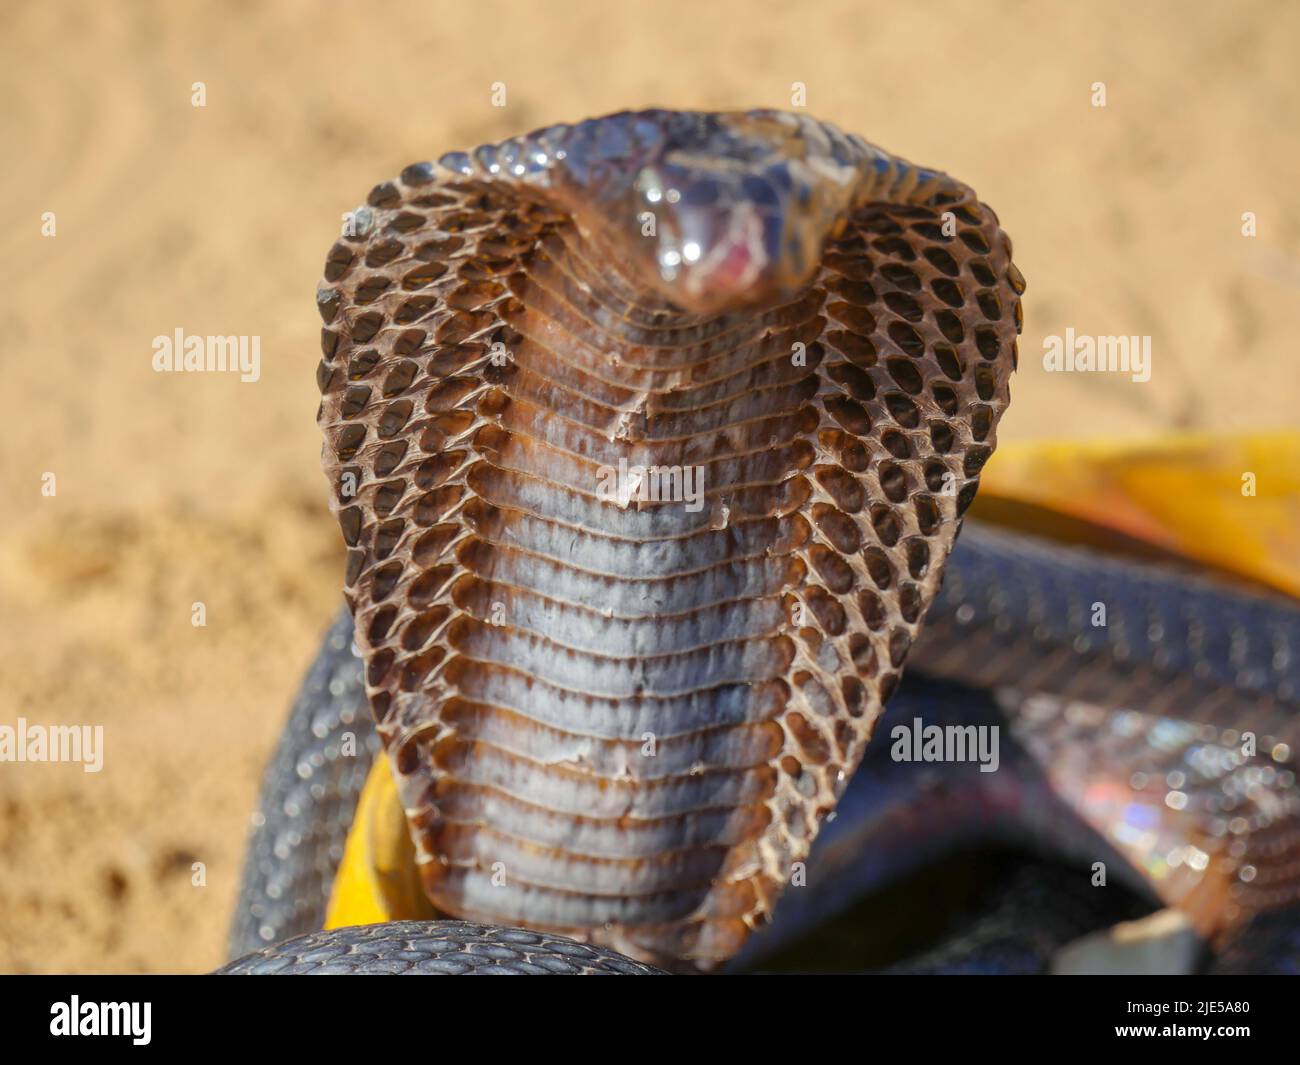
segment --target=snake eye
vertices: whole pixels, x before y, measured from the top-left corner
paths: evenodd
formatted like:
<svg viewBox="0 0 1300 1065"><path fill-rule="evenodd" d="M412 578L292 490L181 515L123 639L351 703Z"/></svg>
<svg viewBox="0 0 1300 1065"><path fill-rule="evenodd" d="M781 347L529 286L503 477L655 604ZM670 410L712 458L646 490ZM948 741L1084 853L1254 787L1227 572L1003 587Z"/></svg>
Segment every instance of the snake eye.
<svg viewBox="0 0 1300 1065"><path fill-rule="evenodd" d="M780 199L777 189L763 176L755 175L749 175L743 178L741 185L744 196L752 203L764 210L775 211L779 209Z"/></svg>
<svg viewBox="0 0 1300 1065"><path fill-rule="evenodd" d="M681 203L688 208L702 208L714 206L717 202L721 192L718 182L712 178L703 178L688 184L681 194Z"/></svg>

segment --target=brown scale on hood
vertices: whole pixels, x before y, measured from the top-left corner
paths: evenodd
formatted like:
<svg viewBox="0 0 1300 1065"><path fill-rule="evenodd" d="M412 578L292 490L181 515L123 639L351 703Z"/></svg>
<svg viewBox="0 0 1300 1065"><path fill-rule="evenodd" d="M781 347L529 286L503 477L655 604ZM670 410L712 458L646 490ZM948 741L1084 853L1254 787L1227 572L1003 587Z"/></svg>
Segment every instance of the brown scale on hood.
<svg viewBox="0 0 1300 1065"><path fill-rule="evenodd" d="M348 549L346 581L371 704L398 780L428 895L441 911L466 919L554 931L661 963L706 969L725 961L768 918L856 767L933 596L1008 400L1023 284L995 215L965 186L803 118L646 112L553 129L409 170L377 189L329 254L320 291L323 463ZM736 252L732 219L762 215L767 241ZM647 202L662 207L657 234L637 224ZM753 255L750 283L727 265L731 255ZM694 231L706 236L690 262L679 257Z"/></svg>

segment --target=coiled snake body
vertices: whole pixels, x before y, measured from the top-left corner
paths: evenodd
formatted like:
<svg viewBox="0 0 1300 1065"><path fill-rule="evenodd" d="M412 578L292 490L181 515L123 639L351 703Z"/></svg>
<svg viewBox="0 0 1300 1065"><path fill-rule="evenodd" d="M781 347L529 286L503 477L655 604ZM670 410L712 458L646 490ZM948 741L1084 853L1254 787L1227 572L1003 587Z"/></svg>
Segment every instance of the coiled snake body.
<svg viewBox="0 0 1300 1065"><path fill-rule="evenodd" d="M995 774L955 765L964 816L947 834L1001 821L1049 832L1073 817L1079 850L1125 858L1145 873L1133 882L1186 909L1208 937L1294 899L1296 793L1289 764L1300 626L1293 606L972 528L949 560L1007 401L1024 285L996 217L966 186L806 118L775 112L708 114L651 111L562 126L415 167L376 189L329 255L320 292L323 461L348 551L345 616L334 627L269 775L232 945L239 951L315 927L363 771L324 754L343 725L357 726L363 686L408 816L425 892L442 913L487 925L531 928L669 967L716 968L778 913L800 928L884 875L868 855L914 860L890 813L891 798L937 794L933 776L874 755L854 776L904 666L997 692L986 708L1014 734L1018 752ZM899 697L961 719L970 698L942 687ZM1270 745L1236 753L1220 733L1248 722ZM1111 626L1084 632L1079 611L1098 599L1111 605ZM457 924L451 944L498 935ZM810 887L778 899L805 863ZM841 812L810 861L814 840L838 803ZM1143 832L1112 831L1141 810Z"/></svg>

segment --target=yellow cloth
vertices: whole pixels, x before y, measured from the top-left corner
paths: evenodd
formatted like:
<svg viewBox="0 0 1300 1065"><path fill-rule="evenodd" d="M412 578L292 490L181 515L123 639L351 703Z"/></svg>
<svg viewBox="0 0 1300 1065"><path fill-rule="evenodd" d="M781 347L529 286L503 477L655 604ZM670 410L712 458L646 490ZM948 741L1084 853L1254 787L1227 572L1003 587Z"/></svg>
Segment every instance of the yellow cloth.
<svg viewBox="0 0 1300 1065"><path fill-rule="evenodd" d="M1113 541L1122 538L1300 597L1300 432L1277 432L1256 434L1174 436L1149 442L1031 443L1000 447L986 469L971 514L993 523L1031 528L1036 533L1067 540L1087 539L1104 548L1124 550ZM1083 523L1095 530L1092 537L1078 531ZM1098 529L1118 536L1094 535Z"/></svg>
<svg viewBox="0 0 1300 1065"><path fill-rule="evenodd" d="M432 919L438 915L421 888L413 846L387 755L382 754L374 761L362 791L330 897L324 927L328 929L406 919Z"/></svg>

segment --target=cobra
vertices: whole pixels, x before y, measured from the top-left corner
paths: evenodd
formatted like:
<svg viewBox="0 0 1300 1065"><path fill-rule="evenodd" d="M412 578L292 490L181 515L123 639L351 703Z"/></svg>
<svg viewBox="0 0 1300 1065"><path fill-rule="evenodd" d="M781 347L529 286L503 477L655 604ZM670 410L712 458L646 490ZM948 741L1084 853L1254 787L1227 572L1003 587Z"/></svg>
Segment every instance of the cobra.
<svg viewBox="0 0 1300 1065"><path fill-rule="evenodd" d="M735 956L771 915L851 782L933 603L1008 403L1024 284L996 215L965 185L799 114L647 111L556 127L413 167L375 189L329 254L320 291L323 463L348 553L344 588L370 706L405 812L425 894L441 914L485 925L528 928L671 968L713 969ZM942 615L927 659L937 676L1006 687L1034 654L1030 641L994 648L997 615L972 630L969 601ZM698 469L703 505L600 491L602 469ZM994 533L974 548L994 590L1044 588L1044 571ZM1062 756L1079 734L1055 718L1037 730L1040 762L1058 769L1052 789L1092 814ZM1075 590L1060 588L1036 630L1067 646ZM1250 602L1270 640L1293 640L1297 614L1282 602ZM1196 890L1217 899L1234 873L1221 865L1168 889L1173 902ZM1294 811L1294 783L1279 777L1252 795ZM1235 902L1205 917L1207 931L1251 916L1256 907ZM1193 606L1204 612L1233 594L1192 588ZM1086 767L1094 784L1121 763L1098 757ZM1096 684L1089 690L1106 713L1125 707ZM1131 577L1097 566L1094 578L1122 582ZM1187 606L1172 581L1160 593Z"/></svg>

